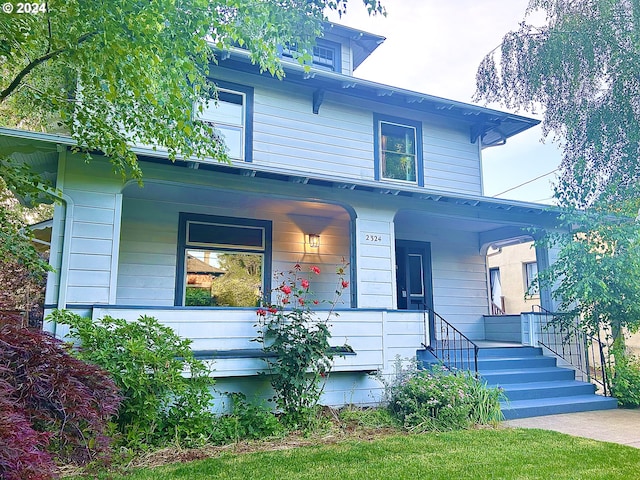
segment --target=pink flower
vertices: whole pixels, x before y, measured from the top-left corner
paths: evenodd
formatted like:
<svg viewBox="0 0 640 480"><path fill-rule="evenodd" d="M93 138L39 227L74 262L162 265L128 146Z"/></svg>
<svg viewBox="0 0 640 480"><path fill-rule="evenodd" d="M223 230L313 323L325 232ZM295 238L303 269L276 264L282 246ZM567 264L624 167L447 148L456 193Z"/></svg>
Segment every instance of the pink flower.
<svg viewBox="0 0 640 480"><path fill-rule="evenodd" d="M285 295L289 295L290 294L292 290L291 289L288 285L282 285L280 289Z"/></svg>
<svg viewBox="0 0 640 480"><path fill-rule="evenodd" d="M263 309L258 309L256 313L259 316L265 316L267 312Z"/></svg>
<svg viewBox="0 0 640 480"><path fill-rule="evenodd" d="M283 305L284 304L288 304L289 303L289 299L288 297L284 297L282 300Z"/></svg>
<svg viewBox="0 0 640 480"><path fill-rule="evenodd" d="M302 279L301 284L302 288L306 289L309 288L309 281L306 279Z"/></svg>
<svg viewBox="0 0 640 480"><path fill-rule="evenodd" d="M303 298L299 298L298 301L301 306L305 304L305 302Z"/></svg>
<svg viewBox="0 0 640 480"><path fill-rule="evenodd" d="M272 314L276 314L278 311L278 309L277 308L272 306L268 310L268 312Z"/></svg>
<svg viewBox="0 0 640 480"><path fill-rule="evenodd" d="M319 301L317 300L313 300L313 304L316 305L320 304L319 303Z"/></svg>
<svg viewBox="0 0 640 480"><path fill-rule="evenodd" d="M342 288L347 288L349 286L349 282L345 280L341 280L343 281L341 282Z"/></svg>
<svg viewBox="0 0 640 480"><path fill-rule="evenodd" d="M294 266L294 268L296 271L300 271L301 269L301 265L298 263L297 262Z"/></svg>
<svg viewBox="0 0 640 480"><path fill-rule="evenodd" d="M318 275L320 274L320 270L319 267L315 266L311 266L310 269L314 274Z"/></svg>

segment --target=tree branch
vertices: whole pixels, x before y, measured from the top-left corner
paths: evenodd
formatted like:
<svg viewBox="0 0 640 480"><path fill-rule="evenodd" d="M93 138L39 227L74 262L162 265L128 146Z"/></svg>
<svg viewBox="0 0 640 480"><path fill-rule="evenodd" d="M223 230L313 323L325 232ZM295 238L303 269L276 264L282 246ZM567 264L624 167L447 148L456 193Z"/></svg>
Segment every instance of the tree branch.
<svg viewBox="0 0 640 480"><path fill-rule="evenodd" d="M0 104L10 95L13 93L25 77L35 68L39 65L47 61L60 55L69 49L67 48L60 48L38 58L30 62L24 69L19 72L9 86L0 93ZM95 31L83 35L78 38L76 46L81 44L99 32Z"/></svg>

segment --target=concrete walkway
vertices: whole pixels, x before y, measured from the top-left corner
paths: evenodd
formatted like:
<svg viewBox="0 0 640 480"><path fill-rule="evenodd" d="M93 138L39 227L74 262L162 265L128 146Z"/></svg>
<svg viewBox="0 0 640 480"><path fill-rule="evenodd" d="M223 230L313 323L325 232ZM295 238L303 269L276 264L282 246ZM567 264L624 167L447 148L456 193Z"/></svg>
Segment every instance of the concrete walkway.
<svg viewBox="0 0 640 480"><path fill-rule="evenodd" d="M552 415L510 420L503 422L503 426L552 430L570 435L584 437L607 442L617 443L633 447L640 448L640 409L617 409Z"/></svg>

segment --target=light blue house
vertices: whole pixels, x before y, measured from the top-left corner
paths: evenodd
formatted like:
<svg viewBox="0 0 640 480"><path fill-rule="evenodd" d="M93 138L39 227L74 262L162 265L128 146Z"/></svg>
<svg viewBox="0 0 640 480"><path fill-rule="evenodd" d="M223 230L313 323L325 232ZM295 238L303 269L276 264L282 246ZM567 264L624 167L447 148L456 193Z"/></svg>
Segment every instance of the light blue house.
<svg viewBox="0 0 640 480"><path fill-rule="evenodd" d="M339 316L332 320L333 345L350 344L354 353L337 359L323 401L328 404L373 403L381 396L381 385L371 372L391 373L396 357L409 358L431 345L442 356L457 331L478 345L497 340L520 344L535 343L521 317L491 317L486 252L489 245L519 241L526 236L525 227L552 228L555 216L540 205L483 197L482 150L506 144L507 139L537 124L536 120L355 78L352 72L384 41L382 37L336 25L328 25L314 52L314 63L309 71L287 58L294 53L283 49L286 77L281 81L259 72L242 49L233 49L213 69L213 79L219 88L219 103L206 111L202 120L214 123L228 144L231 164L184 159L170 164L162 151L144 147L135 148L144 174L144 188L113 175L109 162L97 154L90 165L70 151L70 138L0 128L0 145L53 179L65 199L54 213L50 260L56 271L47 280L46 309L64 308L96 318L107 315L135 320L141 313L154 316L193 341L193 348L212 358L220 390L256 391L263 387L255 374L266 366L255 343L256 297L270 289L273 271L287 271L296 263L323 271L312 288L320 298L330 298L335 288L335 268L343 258L350 262L349 282ZM229 273L228 262L251 259L253 300L224 298L211 285ZM540 268L548 261L547 251L537 251ZM60 325L48 324L46 328L58 335L65 335ZM551 308L548 292L541 292L542 307Z"/></svg>

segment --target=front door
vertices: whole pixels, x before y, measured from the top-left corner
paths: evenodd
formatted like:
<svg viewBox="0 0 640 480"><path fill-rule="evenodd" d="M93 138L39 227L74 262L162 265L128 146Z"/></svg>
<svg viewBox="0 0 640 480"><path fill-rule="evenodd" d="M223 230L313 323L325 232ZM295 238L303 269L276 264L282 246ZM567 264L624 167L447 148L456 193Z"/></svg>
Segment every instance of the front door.
<svg viewBox="0 0 640 480"><path fill-rule="evenodd" d="M430 243L412 241L396 240L397 297L398 309L417 310L433 309L431 258Z"/></svg>

